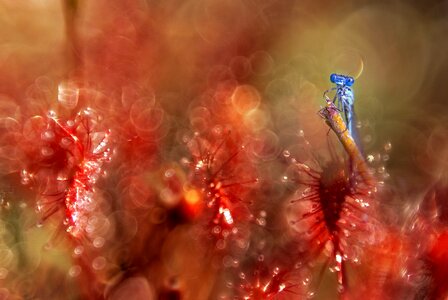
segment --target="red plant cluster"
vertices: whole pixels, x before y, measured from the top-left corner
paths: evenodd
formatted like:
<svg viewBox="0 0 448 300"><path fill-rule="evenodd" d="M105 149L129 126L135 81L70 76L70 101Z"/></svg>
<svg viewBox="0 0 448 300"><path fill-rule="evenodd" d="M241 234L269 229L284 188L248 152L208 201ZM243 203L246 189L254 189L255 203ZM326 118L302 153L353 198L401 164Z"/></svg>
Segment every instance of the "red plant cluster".
<svg viewBox="0 0 448 300"><path fill-rule="evenodd" d="M376 222L372 207L373 203L374 187L365 184L358 176L350 177L349 166L330 149L331 156L329 161L320 164L315 158L314 164L320 167L320 169L314 169L307 164L298 162L294 158L292 161L297 173L297 182L301 185L298 195L290 202L295 205L299 217L292 221L293 228L298 232L298 241L306 244L305 261L316 261L321 254L325 253L329 258L325 265L329 264L336 273L339 292L344 293L348 286L348 279L346 267L346 261L351 261L359 264L362 246L374 241L375 226Z"/></svg>
<svg viewBox="0 0 448 300"><path fill-rule="evenodd" d="M203 219L208 232L213 238L218 249L225 249L228 238L240 235L241 226L249 220L248 204L250 204L250 192L258 181L255 170L251 164L245 147L242 143L241 137L227 129L218 126L205 135L195 135L186 143L191 155L191 159L187 164L190 169L190 183L192 188L199 192L199 196L205 209Z"/></svg>
<svg viewBox="0 0 448 300"><path fill-rule="evenodd" d="M41 221L44 221L59 210L63 210L65 214L64 222L67 232L74 236L79 236L85 231L90 212L94 211L96 204L94 200L95 192L95 183L104 174L103 165L110 160L112 152L108 147L110 131L98 128L100 119L92 109L85 109L76 115L74 119L65 121L58 117L55 112L50 111L45 118L37 117L34 122L38 125L36 129L40 135L40 139L26 149L30 162L21 174L23 184L31 184L39 190L39 199L37 203L37 208L42 214Z"/></svg>
<svg viewBox="0 0 448 300"><path fill-rule="evenodd" d="M298 277L299 276L294 276L294 270L290 270L287 268L276 267L272 269L263 262L259 262L253 272L247 274L243 273L239 273L239 282L237 289L239 299L249 300L252 299L287 299L294 296L298 297L304 291L299 291Z"/></svg>

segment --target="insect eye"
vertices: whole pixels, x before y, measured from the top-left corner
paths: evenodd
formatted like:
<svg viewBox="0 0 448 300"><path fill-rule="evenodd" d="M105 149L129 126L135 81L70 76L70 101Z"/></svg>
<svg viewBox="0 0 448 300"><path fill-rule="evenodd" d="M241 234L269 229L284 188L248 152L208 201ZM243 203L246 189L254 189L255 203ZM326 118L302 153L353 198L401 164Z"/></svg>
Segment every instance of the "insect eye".
<svg viewBox="0 0 448 300"><path fill-rule="evenodd" d="M345 85L347 86L351 86L353 85L355 80L354 79L353 77L348 76L346 77L346 81Z"/></svg>
<svg viewBox="0 0 448 300"><path fill-rule="evenodd" d="M330 80L331 82L336 84L337 85L345 85L346 79L346 77L345 76L333 73L333 74L330 75Z"/></svg>
<svg viewBox="0 0 448 300"><path fill-rule="evenodd" d="M333 73L333 74L330 75L330 80L332 83L336 83L338 76L338 75Z"/></svg>
<svg viewBox="0 0 448 300"><path fill-rule="evenodd" d="M342 75L336 74L334 73L330 75L330 81L335 84L341 86L349 86L353 85L354 81L353 77Z"/></svg>

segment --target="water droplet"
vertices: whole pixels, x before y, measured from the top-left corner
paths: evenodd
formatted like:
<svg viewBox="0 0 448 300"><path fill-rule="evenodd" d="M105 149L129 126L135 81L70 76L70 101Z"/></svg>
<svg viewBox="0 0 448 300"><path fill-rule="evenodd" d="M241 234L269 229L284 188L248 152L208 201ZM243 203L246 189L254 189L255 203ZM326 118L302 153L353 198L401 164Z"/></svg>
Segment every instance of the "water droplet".
<svg viewBox="0 0 448 300"><path fill-rule="evenodd" d="M80 245L76 247L75 248L73 251L74 256L78 256L82 254L84 250L84 247Z"/></svg>
<svg viewBox="0 0 448 300"><path fill-rule="evenodd" d="M48 157L54 154L54 150L52 148L48 147L43 147L41 150L41 154L44 156Z"/></svg>
<svg viewBox="0 0 448 300"><path fill-rule="evenodd" d="M21 175L20 173L21 179L21 183L25 185L29 184L31 180L32 176L32 175L25 170L21 170Z"/></svg>
<svg viewBox="0 0 448 300"><path fill-rule="evenodd" d="M68 120L66 123L69 128L75 127L75 121L71 120Z"/></svg>
<svg viewBox="0 0 448 300"><path fill-rule="evenodd" d="M309 291L307 294L307 298L310 299L314 298L315 294L315 292L313 291Z"/></svg>
<svg viewBox="0 0 448 300"><path fill-rule="evenodd" d="M239 260L235 259L234 259L232 264L234 268L240 267L239 266Z"/></svg>
<svg viewBox="0 0 448 300"><path fill-rule="evenodd" d="M57 115L55 111L51 110L49 111L48 111L47 115L48 117L53 119L56 118Z"/></svg>
<svg viewBox="0 0 448 300"><path fill-rule="evenodd" d="M165 171L164 175L166 178L170 178L174 176L175 175L175 171L173 169L169 169Z"/></svg>
<svg viewBox="0 0 448 300"><path fill-rule="evenodd" d="M217 241L216 244L216 248L220 250L224 249L226 246L226 241L222 239L221 239Z"/></svg>
<svg viewBox="0 0 448 300"><path fill-rule="evenodd" d="M311 278L309 277L305 277L302 281L302 285L307 286L311 283Z"/></svg>
<svg viewBox="0 0 448 300"><path fill-rule="evenodd" d="M96 237L93 242L93 244L95 248L99 248L103 247L105 243L105 239L102 237Z"/></svg>
<svg viewBox="0 0 448 300"><path fill-rule="evenodd" d="M69 276L72 277L76 277L80 274L82 270L80 266L76 265L72 266L69 270Z"/></svg>
<svg viewBox="0 0 448 300"><path fill-rule="evenodd" d="M41 138L42 140L47 141L52 141L55 137L55 133L51 130L47 130L43 132L42 131Z"/></svg>
<svg viewBox="0 0 448 300"><path fill-rule="evenodd" d="M302 193L301 196L304 197L308 196L311 192L312 191L311 188L307 187Z"/></svg>
<svg viewBox="0 0 448 300"><path fill-rule="evenodd" d="M263 226L267 225L266 224L266 219L264 218L257 218L256 220L258 225Z"/></svg>
<svg viewBox="0 0 448 300"><path fill-rule="evenodd" d="M66 137L65 137L61 139L60 143L61 147L66 148L71 145L72 141L70 138Z"/></svg>
<svg viewBox="0 0 448 300"><path fill-rule="evenodd" d="M233 259L229 256L225 256L223 259L223 266L227 268L231 266L233 261Z"/></svg>
<svg viewBox="0 0 448 300"><path fill-rule="evenodd" d="M98 270L99 270L103 269L106 265L106 259L104 257L100 256L98 257L97 257L93 260L92 265L93 269Z"/></svg>
<svg viewBox="0 0 448 300"><path fill-rule="evenodd" d="M287 158L289 158L291 154L290 155L290 151L286 150L283 152L283 156Z"/></svg>
<svg viewBox="0 0 448 300"><path fill-rule="evenodd" d="M389 142L385 144L384 147L385 151L389 152L392 148L392 144Z"/></svg>

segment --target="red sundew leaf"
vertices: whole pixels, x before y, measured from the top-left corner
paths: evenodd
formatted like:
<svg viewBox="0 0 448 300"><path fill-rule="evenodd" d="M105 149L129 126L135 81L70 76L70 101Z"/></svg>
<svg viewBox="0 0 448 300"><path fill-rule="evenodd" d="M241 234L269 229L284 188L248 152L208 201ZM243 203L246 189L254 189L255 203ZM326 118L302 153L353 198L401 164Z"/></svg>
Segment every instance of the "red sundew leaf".
<svg viewBox="0 0 448 300"><path fill-rule="evenodd" d="M247 272L241 272L238 277L234 286L236 295L236 299L242 299L246 300L253 299L290 299L296 297L306 298L304 289L300 282L300 277L297 270L283 267L270 267L262 260L258 259L256 264L254 270Z"/></svg>
<svg viewBox="0 0 448 300"><path fill-rule="evenodd" d="M348 167L332 153L332 160L324 164L319 164L316 160L316 164L320 166L320 170L316 170L305 164L292 160L300 175L297 181L300 185L304 186L304 190L291 201L296 207L298 216L291 222L299 234L299 239L307 244L307 256L309 261L314 261L321 253L325 252L330 256L332 268L336 271L339 292L344 293L347 287L346 261L350 260L356 263L360 260L359 248L363 245L371 242L374 238L372 229L376 222L371 213L372 199L372 192L370 188L350 178L348 174Z"/></svg>
<svg viewBox="0 0 448 300"><path fill-rule="evenodd" d="M30 156L27 168L22 170L21 175L23 184L32 183L40 192L37 208L41 213L41 222L45 220L61 209L65 210L65 219L64 223L67 231L74 236L79 236L85 231L89 216L95 207L94 195L96 181L103 175L102 166L110 160L111 151L108 147L110 131L98 131L98 126L100 119L92 109L86 109L78 114L74 120L64 121L56 116L55 112L49 112L46 118L36 118L30 123L38 126L28 126L24 132L30 136L37 137L33 145L27 151ZM37 129L34 134L31 128Z"/></svg>
<svg viewBox="0 0 448 300"><path fill-rule="evenodd" d="M249 194L257 180L255 171L252 163L247 157L245 147L241 145L240 137L236 134L216 126L207 136L196 135L186 143L191 155L191 160L187 164L190 169L190 185L202 194L201 198L204 203L204 222L208 232L216 243L217 247L221 249L225 248L226 240L231 236L239 234L240 225L250 219L247 207Z"/></svg>

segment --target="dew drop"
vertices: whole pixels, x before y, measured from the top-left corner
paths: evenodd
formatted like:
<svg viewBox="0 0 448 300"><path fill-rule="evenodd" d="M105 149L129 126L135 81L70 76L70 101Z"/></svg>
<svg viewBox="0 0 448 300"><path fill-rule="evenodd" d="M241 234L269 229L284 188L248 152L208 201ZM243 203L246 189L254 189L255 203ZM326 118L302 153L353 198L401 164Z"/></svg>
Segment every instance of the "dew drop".
<svg viewBox="0 0 448 300"><path fill-rule="evenodd" d="M67 137L65 137L61 139L60 143L61 147L66 148L72 143L71 139Z"/></svg>
<svg viewBox="0 0 448 300"><path fill-rule="evenodd" d="M32 175L25 170L22 170L20 175L21 177L21 183L24 185L26 185L30 183Z"/></svg>
<svg viewBox="0 0 448 300"><path fill-rule="evenodd" d="M235 259L234 259L232 263L232 266L235 268L239 267L239 260Z"/></svg>
<svg viewBox="0 0 448 300"><path fill-rule="evenodd" d="M212 230L212 233L215 234L219 234L221 231L221 227L219 226L214 226Z"/></svg>
<svg viewBox="0 0 448 300"><path fill-rule="evenodd" d="M41 138L42 140L47 141L52 141L55 137L55 133L51 130L47 130L43 132L42 131Z"/></svg>
<svg viewBox="0 0 448 300"><path fill-rule="evenodd" d="M52 148L48 147L43 147L41 150L41 154L46 157L52 156L54 154L54 150Z"/></svg>
<svg viewBox="0 0 448 300"><path fill-rule="evenodd" d="M227 268L231 266L232 265L232 261L233 261L231 257L229 256L225 256L223 259L223 266Z"/></svg>
<svg viewBox="0 0 448 300"><path fill-rule="evenodd" d="M73 249L73 254L74 256L78 256L82 254L84 250L84 247L80 245L80 246L75 247L74 251Z"/></svg>
<svg viewBox="0 0 448 300"><path fill-rule="evenodd" d="M266 224L266 219L264 218L257 218L256 220L258 225L263 226L267 225Z"/></svg>
<svg viewBox="0 0 448 300"><path fill-rule="evenodd" d="M51 110L47 112L47 115L48 117L53 119L56 118L57 115L55 111Z"/></svg>
<svg viewBox="0 0 448 300"><path fill-rule="evenodd" d="M216 244L216 248L220 250L224 249L226 247L226 243L225 240L221 239L217 241Z"/></svg>
<svg viewBox="0 0 448 300"><path fill-rule="evenodd" d="M104 257L100 256L98 257L97 257L93 260L92 265L93 269L98 270L99 270L103 269L106 265L106 259Z"/></svg>
<svg viewBox="0 0 448 300"><path fill-rule="evenodd" d="M99 248L103 247L105 243L105 239L102 237L96 237L93 242L93 244L95 248Z"/></svg>
<svg viewBox="0 0 448 300"><path fill-rule="evenodd" d="M81 272L81 267L77 265L73 266L69 269L69 276L72 277L77 277Z"/></svg>
<svg viewBox="0 0 448 300"><path fill-rule="evenodd" d="M73 120L68 120L66 123L66 124L69 128L73 128L75 125L75 121Z"/></svg>
<svg viewBox="0 0 448 300"><path fill-rule="evenodd" d="M164 175L166 178L170 178L174 176L175 175L175 171L173 169L169 169L165 171Z"/></svg>
<svg viewBox="0 0 448 300"><path fill-rule="evenodd" d="M310 284L311 280L311 278L309 277L305 277L302 281L302 285L307 286Z"/></svg>

